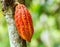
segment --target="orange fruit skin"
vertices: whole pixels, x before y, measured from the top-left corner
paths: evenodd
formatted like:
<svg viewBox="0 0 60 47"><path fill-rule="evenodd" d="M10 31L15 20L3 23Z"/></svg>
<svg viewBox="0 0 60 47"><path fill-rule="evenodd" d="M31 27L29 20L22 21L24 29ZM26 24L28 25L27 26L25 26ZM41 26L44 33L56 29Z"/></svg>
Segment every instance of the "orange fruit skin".
<svg viewBox="0 0 60 47"><path fill-rule="evenodd" d="M32 19L30 14L27 8L22 4L18 4L15 8L14 18L16 27L19 35L21 38L29 42L31 41L32 36L34 32Z"/></svg>

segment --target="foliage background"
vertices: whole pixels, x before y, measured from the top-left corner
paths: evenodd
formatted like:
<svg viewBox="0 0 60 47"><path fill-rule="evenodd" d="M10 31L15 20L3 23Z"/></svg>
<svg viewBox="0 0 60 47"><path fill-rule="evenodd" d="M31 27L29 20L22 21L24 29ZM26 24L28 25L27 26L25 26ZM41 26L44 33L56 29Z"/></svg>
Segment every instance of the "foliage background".
<svg viewBox="0 0 60 47"><path fill-rule="evenodd" d="M30 7L29 5L28 8L32 16L34 28L34 34L30 43L27 43L27 46L30 47L60 47L60 0L32 0L31 5L30 3ZM0 1L0 47L10 47L8 33L6 20L3 14L4 14L2 11L2 5Z"/></svg>

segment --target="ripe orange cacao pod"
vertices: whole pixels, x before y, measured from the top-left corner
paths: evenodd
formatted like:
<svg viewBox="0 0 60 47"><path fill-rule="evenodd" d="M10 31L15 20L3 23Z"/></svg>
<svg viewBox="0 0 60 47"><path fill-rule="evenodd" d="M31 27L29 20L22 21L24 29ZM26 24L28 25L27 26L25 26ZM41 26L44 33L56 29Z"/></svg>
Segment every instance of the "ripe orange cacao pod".
<svg viewBox="0 0 60 47"><path fill-rule="evenodd" d="M30 14L27 8L22 4L18 4L15 8L14 18L16 27L18 31L19 36L21 36L21 38L29 42L30 42L34 31L33 26L32 19Z"/></svg>

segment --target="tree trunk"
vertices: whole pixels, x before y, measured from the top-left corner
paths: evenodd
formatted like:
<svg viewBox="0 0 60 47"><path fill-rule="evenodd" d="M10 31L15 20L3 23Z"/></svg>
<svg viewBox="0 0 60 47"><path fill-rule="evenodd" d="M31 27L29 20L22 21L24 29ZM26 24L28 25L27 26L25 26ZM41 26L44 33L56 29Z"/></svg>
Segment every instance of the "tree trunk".
<svg viewBox="0 0 60 47"><path fill-rule="evenodd" d="M9 9L5 14L7 15L5 17L7 22L8 28L9 37L10 41L10 46L13 47L21 47L21 42L18 34L16 29L13 17L12 12L12 11L9 7Z"/></svg>
<svg viewBox="0 0 60 47"><path fill-rule="evenodd" d="M21 38L20 37L18 34L16 29L16 26L15 26L14 18L13 18L13 13L14 11L12 11L13 9L12 7L14 7L14 3L15 1L14 0L3 0L3 6L4 8L3 9L5 14L5 18L6 18L7 24L8 26L9 39L10 39L10 47L28 47L26 46L26 41ZM23 4L26 4L24 3L24 0L21 1ZM16 1L18 1L16 0ZM22 1L23 1L23 2Z"/></svg>

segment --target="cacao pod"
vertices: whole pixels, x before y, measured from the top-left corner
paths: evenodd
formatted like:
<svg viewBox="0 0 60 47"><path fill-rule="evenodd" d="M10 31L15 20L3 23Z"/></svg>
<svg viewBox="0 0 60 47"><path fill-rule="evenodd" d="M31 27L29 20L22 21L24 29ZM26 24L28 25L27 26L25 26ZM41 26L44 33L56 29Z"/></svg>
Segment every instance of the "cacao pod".
<svg viewBox="0 0 60 47"><path fill-rule="evenodd" d="M18 4L15 8L14 18L16 27L19 35L21 38L29 42L30 42L34 31L33 26L32 19L30 14L27 8L22 4Z"/></svg>

